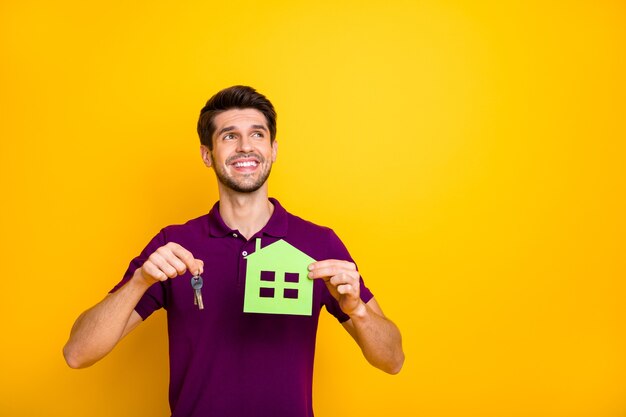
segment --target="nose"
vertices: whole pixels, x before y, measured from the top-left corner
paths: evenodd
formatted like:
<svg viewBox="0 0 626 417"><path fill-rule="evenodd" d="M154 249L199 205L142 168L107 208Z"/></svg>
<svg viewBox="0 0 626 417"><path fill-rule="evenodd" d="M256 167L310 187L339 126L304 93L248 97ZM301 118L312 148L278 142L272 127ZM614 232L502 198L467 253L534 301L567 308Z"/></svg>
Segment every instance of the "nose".
<svg viewBox="0 0 626 417"><path fill-rule="evenodd" d="M241 136L239 140L238 141L237 151L239 152L246 153L251 152L253 149L251 141L249 137L245 136Z"/></svg>

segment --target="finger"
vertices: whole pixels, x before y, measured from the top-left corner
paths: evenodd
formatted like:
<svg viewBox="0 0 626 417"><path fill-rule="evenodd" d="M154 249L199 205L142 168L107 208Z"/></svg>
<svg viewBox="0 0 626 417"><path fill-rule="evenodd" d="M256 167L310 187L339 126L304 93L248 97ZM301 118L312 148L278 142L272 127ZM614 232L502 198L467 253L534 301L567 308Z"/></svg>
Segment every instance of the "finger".
<svg viewBox="0 0 626 417"><path fill-rule="evenodd" d="M343 273L336 275L331 278L329 280L332 285L338 287L339 285L346 284L355 285L358 281L359 277L349 273Z"/></svg>
<svg viewBox="0 0 626 417"><path fill-rule="evenodd" d="M143 275L156 281L165 281L169 277L159 268L149 260L145 262L141 268Z"/></svg>
<svg viewBox="0 0 626 417"><path fill-rule="evenodd" d="M355 289L353 285L349 284L342 284L337 286L337 292L342 295L347 295L351 294L355 296L357 295L355 291Z"/></svg>
<svg viewBox="0 0 626 417"><path fill-rule="evenodd" d="M313 263L309 265L309 271L315 270L320 268L337 267L341 267L345 269L352 270L356 270L356 265L352 262L342 260L330 259L319 261Z"/></svg>
<svg viewBox="0 0 626 417"><path fill-rule="evenodd" d="M165 246L157 249L156 253L162 257L166 263L176 270L177 275L181 275L185 273L187 269L187 267L184 262L180 259L172 252L170 248Z"/></svg>
<svg viewBox="0 0 626 417"><path fill-rule="evenodd" d="M149 261L153 264L164 273L167 277L172 278L176 277L178 275L178 271L174 268L166 258L157 250L157 252L152 253L149 258Z"/></svg>
<svg viewBox="0 0 626 417"><path fill-rule="evenodd" d="M194 275L202 275L204 270L204 263L202 260L198 259L196 259L196 273L195 271Z"/></svg>
<svg viewBox="0 0 626 417"><path fill-rule="evenodd" d="M327 278L342 274L349 274L353 276L359 276L358 272L351 269L347 269L343 267L325 267L323 268L315 269L309 272L308 277L312 279Z"/></svg>
<svg viewBox="0 0 626 417"><path fill-rule="evenodd" d="M166 246L176 258L183 262L186 268L193 272L198 272L197 261L191 252L180 245L174 242L169 242Z"/></svg>
<svg viewBox="0 0 626 417"><path fill-rule="evenodd" d="M334 268L327 267L325 268L319 268L311 270L308 274L308 277L313 279L324 278L328 278L338 274L340 272L338 269Z"/></svg>

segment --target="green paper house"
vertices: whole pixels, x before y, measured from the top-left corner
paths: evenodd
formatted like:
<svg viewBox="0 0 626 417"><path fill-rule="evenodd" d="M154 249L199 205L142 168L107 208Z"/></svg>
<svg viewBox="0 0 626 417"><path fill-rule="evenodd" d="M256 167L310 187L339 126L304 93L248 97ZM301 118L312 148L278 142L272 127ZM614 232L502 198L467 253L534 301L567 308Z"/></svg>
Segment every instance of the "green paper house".
<svg viewBox="0 0 626 417"><path fill-rule="evenodd" d="M261 249L261 239L257 237L255 252L246 256L247 264L244 303L244 312L253 313L312 315L313 281L308 278L308 265L316 260L281 239Z"/></svg>

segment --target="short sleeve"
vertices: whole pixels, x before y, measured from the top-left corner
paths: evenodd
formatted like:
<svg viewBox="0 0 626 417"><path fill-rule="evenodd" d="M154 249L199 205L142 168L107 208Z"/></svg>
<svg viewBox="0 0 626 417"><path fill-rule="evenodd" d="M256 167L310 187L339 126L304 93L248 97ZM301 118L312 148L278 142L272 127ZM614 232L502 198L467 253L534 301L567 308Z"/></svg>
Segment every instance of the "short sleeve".
<svg viewBox="0 0 626 417"><path fill-rule="evenodd" d="M329 229L327 248L328 250L326 259L333 259L349 261L354 263L354 261L343 243L333 231ZM349 316L342 311L337 301L324 286L323 303L329 313L336 317L339 322L342 323L349 320ZM365 286L363 278L360 276L360 297L365 304L374 297L370 290Z"/></svg>
<svg viewBox="0 0 626 417"><path fill-rule="evenodd" d="M146 292L139 301L135 309L144 321L148 317L155 311L163 307L165 303L165 289L163 281L152 285ZM141 267L152 253L157 249L167 243L167 239L165 234L165 230L161 230L148 244L137 257L132 260L122 279L109 293L115 292L129 281L137 268Z"/></svg>

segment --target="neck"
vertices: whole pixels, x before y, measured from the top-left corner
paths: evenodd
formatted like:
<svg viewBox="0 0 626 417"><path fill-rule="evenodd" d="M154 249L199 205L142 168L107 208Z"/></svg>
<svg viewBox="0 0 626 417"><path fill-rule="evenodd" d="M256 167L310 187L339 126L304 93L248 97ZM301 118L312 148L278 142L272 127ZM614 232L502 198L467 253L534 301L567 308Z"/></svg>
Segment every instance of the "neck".
<svg viewBox="0 0 626 417"><path fill-rule="evenodd" d="M265 184L257 191L250 193L239 193L224 187L220 184L219 187L220 200L219 209L220 215L227 226L234 230L238 230L242 236L249 240L253 236L267 224L273 212L274 208L273 204L268 200L267 185Z"/></svg>

